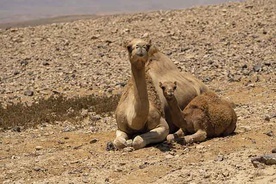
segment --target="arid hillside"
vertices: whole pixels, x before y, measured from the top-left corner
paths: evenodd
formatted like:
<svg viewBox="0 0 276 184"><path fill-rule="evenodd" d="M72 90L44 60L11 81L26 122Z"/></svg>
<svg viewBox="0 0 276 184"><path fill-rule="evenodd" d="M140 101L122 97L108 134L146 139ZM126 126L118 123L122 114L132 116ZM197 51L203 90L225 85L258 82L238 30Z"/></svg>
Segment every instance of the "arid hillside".
<svg viewBox="0 0 276 184"><path fill-rule="evenodd" d="M220 5L205 6L182 10L158 11L146 13L114 15L65 23L48 24L34 27L0 29L0 174L0 183L165 183L276 183L276 165L266 165L261 163L253 166L250 158L269 153L276 147L276 0L249 0L241 3L228 3ZM237 128L234 135L226 137L210 139L200 144L186 145L162 143L132 152L125 151L106 151L106 143L113 140L115 136L116 124L113 113L120 95L130 76L130 68L126 50L122 46L124 41L136 37L150 39L160 50L171 58L181 71L191 73L201 80L211 89L221 96L233 102L238 116Z"/></svg>

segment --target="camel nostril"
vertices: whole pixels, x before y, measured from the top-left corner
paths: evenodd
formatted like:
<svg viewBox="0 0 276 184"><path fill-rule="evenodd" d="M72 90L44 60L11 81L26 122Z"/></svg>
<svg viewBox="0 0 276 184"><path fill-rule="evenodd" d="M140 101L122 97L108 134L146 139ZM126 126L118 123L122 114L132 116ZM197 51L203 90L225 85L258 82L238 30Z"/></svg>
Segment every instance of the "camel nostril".
<svg viewBox="0 0 276 184"><path fill-rule="evenodd" d="M145 55L141 52L139 52L135 54L138 55L136 56L142 57Z"/></svg>

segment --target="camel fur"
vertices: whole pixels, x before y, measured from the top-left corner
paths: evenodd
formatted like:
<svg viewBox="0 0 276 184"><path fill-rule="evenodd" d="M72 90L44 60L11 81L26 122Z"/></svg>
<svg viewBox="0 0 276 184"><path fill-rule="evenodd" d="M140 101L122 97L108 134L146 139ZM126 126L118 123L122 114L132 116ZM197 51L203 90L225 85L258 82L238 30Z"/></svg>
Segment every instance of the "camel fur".
<svg viewBox="0 0 276 184"><path fill-rule="evenodd" d="M237 117L235 112L230 103L225 100L221 99L212 91L208 91L196 97L187 105L183 111L181 109L178 105L177 99L175 98L175 94L177 86L177 82L160 82L160 87L163 91L163 94L167 101L169 106L170 112L174 118L173 117L173 121L176 125L182 129L184 135L184 143L189 143L200 142L204 141L208 138L231 135L229 134L233 133L236 127ZM168 141L173 141L175 137L170 137ZM191 134L193 135L186 135Z"/></svg>
<svg viewBox="0 0 276 184"><path fill-rule="evenodd" d="M166 79L176 80L179 84L179 88L184 89L175 95L181 108L183 108L195 97L203 92L208 90L204 84L189 74L180 72L171 60L167 56L163 54L154 46L150 42L139 39L134 39L126 44L126 46L129 56L129 60L131 67L131 77L123 92L115 113L115 116L118 128L116 132L116 137L113 143L116 148L121 149L127 146L131 146L137 149L142 148L149 144L156 143L163 141L169 133L173 133L180 129L173 124L169 111L167 102L163 95L162 91L159 87L159 81Z"/></svg>

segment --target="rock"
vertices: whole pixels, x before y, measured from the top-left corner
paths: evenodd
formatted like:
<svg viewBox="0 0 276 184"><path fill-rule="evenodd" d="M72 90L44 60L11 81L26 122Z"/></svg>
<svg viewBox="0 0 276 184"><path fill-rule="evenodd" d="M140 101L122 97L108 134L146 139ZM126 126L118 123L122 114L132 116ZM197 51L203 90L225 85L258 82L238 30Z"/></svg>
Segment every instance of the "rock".
<svg viewBox="0 0 276 184"><path fill-rule="evenodd" d="M96 138L93 139L88 143L93 144L99 141L97 140L99 139L94 139Z"/></svg>
<svg viewBox="0 0 276 184"><path fill-rule="evenodd" d="M23 60L20 62L21 66L25 66L28 65L28 61L24 60Z"/></svg>
<svg viewBox="0 0 276 184"><path fill-rule="evenodd" d="M257 163L255 162L263 163L267 165L276 165L276 154L274 153L270 154L269 154L256 157L252 158L251 161L254 166L254 167L258 167Z"/></svg>
<svg viewBox="0 0 276 184"><path fill-rule="evenodd" d="M26 90L24 93L25 96L33 96L34 94L34 92L30 90Z"/></svg>
<svg viewBox="0 0 276 184"><path fill-rule="evenodd" d="M168 154L164 157L167 159L171 159L175 157L174 156L170 154Z"/></svg>
<svg viewBox="0 0 276 184"><path fill-rule="evenodd" d="M101 119L101 116L99 115L91 115L90 118L91 121L97 121Z"/></svg>
<svg viewBox="0 0 276 184"><path fill-rule="evenodd" d="M269 66L273 65L271 63L273 62L269 61L265 61L264 64L264 65Z"/></svg>
<svg viewBox="0 0 276 184"><path fill-rule="evenodd" d="M262 65L260 64L258 64L254 66L253 69L256 73L257 72L261 71Z"/></svg>
<svg viewBox="0 0 276 184"><path fill-rule="evenodd" d="M273 131L268 131L270 132L263 133L266 134L268 136L273 137L271 136L275 136L274 135Z"/></svg>
<svg viewBox="0 0 276 184"><path fill-rule="evenodd" d="M214 160L216 161L220 161L220 162L224 160L224 156L222 155L218 155L216 159Z"/></svg>
<svg viewBox="0 0 276 184"><path fill-rule="evenodd" d="M124 150L122 151L127 152L131 152L135 150L133 147L126 147L122 149Z"/></svg>
<svg viewBox="0 0 276 184"><path fill-rule="evenodd" d="M42 168L36 166L32 169L35 171L37 171L37 172L42 170Z"/></svg>
<svg viewBox="0 0 276 184"><path fill-rule="evenodd" d="M82 109L81 112L81 116L84 117L88 115L88 110L86 109Z"/></svg>
<svg viewBox="0 0 276 184"><path fill-rule="evenodd" d="M18 126L17 126L12 129L12 130L16 132L21 132L21 128Z"/></svg>
<svg viewBox="0 0 276 184"><path fill-rule="evenodd" d="M196 145L196 149L201 149L206 148L204 146L199 144L200 145Z"/></svg>
<svg viewBox="0 0 276 184"><path fill-rule="evenodd" d="M116 150L116 149L113 143L112 142L108 142L106 148L107 151L112 151Z"/></svg>
<svg viewBox="0 0 276 184"><path fill-rule="evenodd" d="M20 72L16 70L15 72L14 70L14 75L16 75L20 74Z"/></svg>
<svg viewBox="0 0 276 184"><path fill-rule="evenodd" d="M269 122L270 121L270 117L269 116L265 116L264 120Z"/></svg>
<svg viewBox="0 0 276 184"><path fill-rule="evenodd" d="M63 130L63 132L71 132L77 129L75 128L77 127L70 125L66 126Z"/></svg>
<svg viewBox="0 0 276 184"><path fill-rule="evenodd" d="M43 147L41 146L37 146L34 148L38 151L43 149Z"/></svg>
<svg viewBox="0 0 276 184"><path fill-rule="evenodd" d="M50 65L47 61L43 61L42 64L44 66L49 66Z"/></svg>

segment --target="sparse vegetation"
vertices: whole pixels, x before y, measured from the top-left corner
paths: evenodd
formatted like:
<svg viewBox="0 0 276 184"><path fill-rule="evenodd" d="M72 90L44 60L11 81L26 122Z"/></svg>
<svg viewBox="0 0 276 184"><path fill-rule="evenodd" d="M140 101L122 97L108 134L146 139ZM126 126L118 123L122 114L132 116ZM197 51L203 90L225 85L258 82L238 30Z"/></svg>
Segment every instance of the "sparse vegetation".
<svg viewBox="0 0 276 184"><path fill-rule="evenodd" d="M9 129L18 126L22 126L25 128L29 127L33 127L39 124L47 122L48 123L52 123L56 121L62 121L69 120L75 123L81 116L80 114L82 109L86 109L92 112L96 112L97 114L106 113L114 111L117 105L120 96L102 97L91 95L89 96L82 97L76 98L66 98L62 96L53 96L47 99L41 99L36 103L34 103L30 106L22 104L16 104L8 105L5 109L0 105L0 128Z"/></svg>

